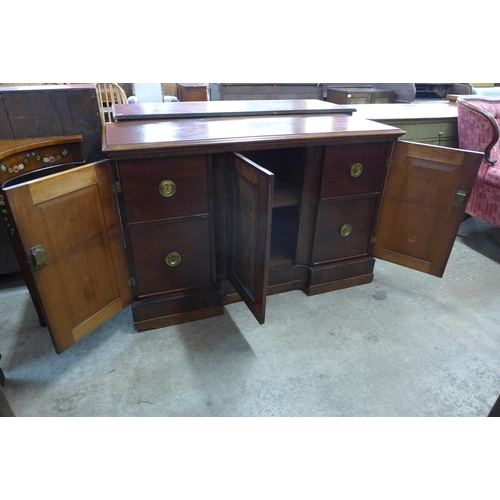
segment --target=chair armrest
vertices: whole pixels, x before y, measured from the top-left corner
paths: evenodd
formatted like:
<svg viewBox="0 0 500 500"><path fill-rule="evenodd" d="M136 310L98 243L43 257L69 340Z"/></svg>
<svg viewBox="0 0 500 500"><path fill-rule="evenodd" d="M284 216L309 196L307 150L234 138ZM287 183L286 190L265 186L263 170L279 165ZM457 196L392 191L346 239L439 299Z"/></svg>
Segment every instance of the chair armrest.
<svg viewBox="0 0 500 500"><path fill-rule="evenodd" d="M457 105L465 108L484 117L491 125L493 134L491 140L486 147L484 151L485 159L489 165L494 165L497 161L492 158L491 153L492 149L498 141L500 136L499 126L497 121L495 117L490 113L484 109L474 104L467 99L461 98L459 97L457 100ZM496 100L496 101L500 107L500 101ZM490 100L484 100L487 102L493 102Z"/></svg>

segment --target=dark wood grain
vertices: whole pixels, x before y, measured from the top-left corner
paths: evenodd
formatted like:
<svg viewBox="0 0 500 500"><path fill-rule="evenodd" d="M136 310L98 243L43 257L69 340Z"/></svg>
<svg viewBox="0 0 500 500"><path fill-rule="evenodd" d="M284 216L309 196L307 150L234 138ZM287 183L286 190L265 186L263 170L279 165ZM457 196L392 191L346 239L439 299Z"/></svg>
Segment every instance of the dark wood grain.
<svg viewBox="0 0 500 500"><path fill-rule="evenodd" d="M199 118L241 116L249 116L319 114L343 113L351 115L355 110L352 106L347 106L335 104L316 99L297 99L291 100L216 101L194 102L133 103L129 104L113 104L113 118L118 121L156 119Z"/></svg>

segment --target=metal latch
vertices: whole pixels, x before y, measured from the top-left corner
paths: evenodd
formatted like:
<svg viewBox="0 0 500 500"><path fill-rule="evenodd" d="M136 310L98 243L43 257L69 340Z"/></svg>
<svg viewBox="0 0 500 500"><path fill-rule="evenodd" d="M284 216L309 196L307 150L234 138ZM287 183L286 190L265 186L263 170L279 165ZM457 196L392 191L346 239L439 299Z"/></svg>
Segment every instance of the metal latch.
<svg viewBox="0 0 500 500"><path fill-rule="evenodd" d="M43 247L43 245L38 245L36 246L31 248L31 253L36 269L39 269L46 266L48 262L47 261L47 255Z"/></svg>
<svg viewBox="0 0 500 500"><path fill-rule="evenodd" d="M454 203L454 205L458 206L462 206L466 197L467 193L466 191L462 190L458 190L455 196Z"/></svg>

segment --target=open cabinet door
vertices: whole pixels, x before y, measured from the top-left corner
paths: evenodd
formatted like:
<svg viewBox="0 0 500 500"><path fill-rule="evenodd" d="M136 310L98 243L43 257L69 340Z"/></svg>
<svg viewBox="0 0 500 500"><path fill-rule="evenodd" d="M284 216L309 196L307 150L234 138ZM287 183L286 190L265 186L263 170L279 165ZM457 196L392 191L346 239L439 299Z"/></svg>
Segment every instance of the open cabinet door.
<svg viewBox="0 0 500 500"><path fill-rule="evenodd" d="M440 277L443 275L449 256L453 246L482 157L481 153L428 145L399 141L395 143L392 167L390 167L376 231L376 241L372 250L372 256Z"/></svg>
<svg viewBox="0 0 500 500"><path fill-rule="evenodd" d="M130 304L132 299L131 292L127 282L128 274L119 215L115 196L112 191L112 174L109 159L10 187L5 189L26 257L29 262L56 352L61 353Z"/></svg>
<svg viewBox="0 0 500 500"><path fill-rule="evenodd" d="M239 154L235 153L230 156L228 174L228 202L227 211L228 217L227 232L227 278L261 324L265 322L265 313L268 279L268 268L270 253L272 202L274 179L274 174L266 170Z"/></svg>

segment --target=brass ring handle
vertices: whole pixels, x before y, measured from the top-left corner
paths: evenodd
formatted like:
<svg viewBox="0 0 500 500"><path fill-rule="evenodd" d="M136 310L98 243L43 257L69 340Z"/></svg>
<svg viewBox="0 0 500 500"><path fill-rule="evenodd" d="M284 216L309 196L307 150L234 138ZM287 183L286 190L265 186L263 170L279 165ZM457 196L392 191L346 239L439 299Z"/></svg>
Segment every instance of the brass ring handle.
<svg viewBox="0 0 500 500"><path fill-rule="evenodd" d="M180 254L174 251L175 252L170 252L166 255L165 260L166 264L170 267L174 267L178 265L181 261L181 258Z"/></svg>
<svg viewBox="0 0 500 500"><path fill-rule="evenodd" d="M340 232L341 236L346 237L347 237L351 234L352 230L352 226L348 224L343 224L340 229Z"/></svg>
<svg viewBox="0 0 500 500"><path fill-rule="evenodd" d="M174 195L176 191L176 186L174 182L170 180L164 180L160 182L159 187L159 191L162 196L166 197L170 197Z"/></svg>
<svg viewBox="0 0 500 500"><path fill-rule="evenodd" d="M350 170L350 175L355 178L360 176L363 170L363 167L361 163L355 163L351 165Z"/></svg>

